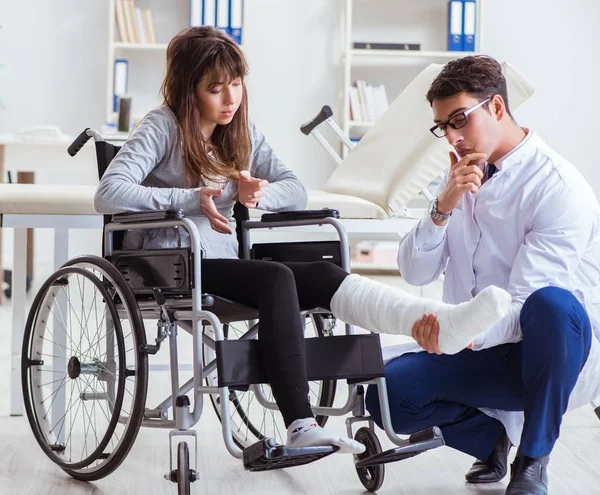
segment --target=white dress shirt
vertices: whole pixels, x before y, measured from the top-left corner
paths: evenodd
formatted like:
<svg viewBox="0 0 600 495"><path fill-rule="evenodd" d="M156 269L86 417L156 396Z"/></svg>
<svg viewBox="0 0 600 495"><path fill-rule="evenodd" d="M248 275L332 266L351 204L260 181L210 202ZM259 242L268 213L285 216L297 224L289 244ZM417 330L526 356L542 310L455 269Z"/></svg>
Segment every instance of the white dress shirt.
<svg viewBox="0 0 600 495"><path fill-rule="evenodd" d="M450 303L464 302L491 284L505 289L512 295L512 304L508 314L475 340L475 351L507 343L519 342L522 338L519 317L521 308L527 297L535 290L547 286L559 286L572 292L587 310L593 329L592 346L589 357L571 396L569 408L578 407L598 397L600 392L600 206L591 188L576 168L552 150L530 130L519 145L494 163L498 170L476 193L465 193L445 226L436 226L428 213L400 242L398 262L403 279L414 285L427 285L444 273L443 300ZM483 410L504 423L513 444L518 445L522 424L522 413ZM399 346L385 350L386 361L404 352L415 351L415 347ZM447 182L447 174L440 186L440 192Z"/></svg>

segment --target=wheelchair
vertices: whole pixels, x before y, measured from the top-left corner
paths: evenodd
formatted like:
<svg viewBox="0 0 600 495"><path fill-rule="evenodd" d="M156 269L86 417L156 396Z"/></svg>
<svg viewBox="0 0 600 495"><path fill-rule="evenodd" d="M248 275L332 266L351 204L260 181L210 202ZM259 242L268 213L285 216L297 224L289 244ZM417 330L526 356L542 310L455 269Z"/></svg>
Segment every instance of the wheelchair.
<svg viewBox="0 0 600 495"><path fill-rule="evenodd" d="M201 291L201 253L197 226L180 211L169 210L118 214L104 217L103 257L85 255L72 258L46 280L35 297L27 319L22 350L22 383L25 409L33 434L44 453L70 476L83 481L99 480L117 469L129 453L141 426L169 429L169 468L164 478L177 484L179 494L190 494L190 484L199 479L197 434L193 427L200 420L206 395L219 419L226 450L243 461L245 470L262 471L307 464L334 453L338 447L329 446L292 448L285 446L285 429L263 372L257 350L258 310ZM361 484L369 491L377 491L384 481L384 465L444 445L440 429L436 426L404 438L397 436L391 426L379 334L358 334L347 324L342 335L334 335L335 317L321 308L303 308L301 317L305 323L307 360L311 405L321 426L332 416L350 415L345 421L348 435L365 444L367 451L353 458ZM329 261L349 271L349 249L347 237L335 209L264 214L260 220L250 220L246 208L236 203L237 232L241 257L279 261ZM190 248L125 250L121 245L124 232L139 229L175 227L189 232ZM338 241L267 243L249 245L251 230L310 225L334 227L340 237ZM169 350L170 389L165 400L151 407L146 403L151 359L164 345ZM371 418L365 414L364 384L377 383L386 435L397 447L383 452ZM106 142L98 132L86 128L67 150L72 157L93 137L95 141L98 170L100 178L120 148ZM181 385L177 337L186 332L192 336L192 378ZM344 405L333 405L337 387L345 379L348 391ZM155 342L148 343L144 319L157 321ZM354 425L360 422L367 424L354 432Z"/></svg>

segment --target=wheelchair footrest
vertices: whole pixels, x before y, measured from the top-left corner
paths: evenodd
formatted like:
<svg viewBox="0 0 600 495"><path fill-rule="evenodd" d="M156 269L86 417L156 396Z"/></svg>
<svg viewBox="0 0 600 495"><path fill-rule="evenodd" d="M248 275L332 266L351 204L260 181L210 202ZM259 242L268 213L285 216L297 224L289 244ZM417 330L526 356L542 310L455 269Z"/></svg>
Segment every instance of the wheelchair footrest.
<svg viewBox="0 0 600 495"><path fill-rule="evenodd" d="M429 450L445 445L442 433L439 427L435 426L412 434L403 444L391 449L360 460L355 465L356 468L361 468L398 461L412 457Z"/></svg>
<svg viewBox="0 0 600 495"><path fill-rule="evenodd" d="M309 463L320 459L337 451L339 447L331 446L299 447L289 447L276 444L275 440L270 438L266 438L244 449L243 454L244 469L251 471L262 471L292 467Z"/></svg>

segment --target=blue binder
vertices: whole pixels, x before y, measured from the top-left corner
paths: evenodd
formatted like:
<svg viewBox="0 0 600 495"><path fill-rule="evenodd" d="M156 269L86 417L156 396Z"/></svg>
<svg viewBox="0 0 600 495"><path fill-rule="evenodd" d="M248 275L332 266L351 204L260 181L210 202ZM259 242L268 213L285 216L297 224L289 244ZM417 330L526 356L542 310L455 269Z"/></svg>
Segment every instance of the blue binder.
<svg viewBox="0 0 600 495"><path fill-rule="evenodd" d="M450 51L463 51L463 0L449 0L448 5L448 45L447 49Z"/></svg>
<svg viewBox="0 0 600 495"><path fill-rule="evenodd" d="M195 27L203 25L203 12L204 8L203 5L203 0L190 0L190 19L189 23L190 27Z"/></svg>
<svg viewBox="0 0 600 495"><path fill-rule="evenodd" d="M229 18L230 19L229 30L228 30L230 35L238 44L242 45L243 19L243 0L231 0L229 5L230 9Z"/></svg>
<svg viewBox="0 0 600 495"><path fill-rule="evenodd" d="M463 51L475 51L476 41L476 0L463 0L464 4L463 9Z"/></svg>
<svg viewBox="0 0 600 495"><path fill-rule="evenodd" d="M217 0L203 0L203 12L202 21L203 25L216 26L216 4Z"/></svg>
<svg viewBox="0 0 600 495"><path fill-rule="evenodd" d="M216 27L221 30L225 32L229 32L230 22L230 9L229 0L216 0Z"/></svg>
<svg viewBox="0 0 600 495"><path fill-rule="evenodd" d="M119 97L127 94L128 86L128 59L116 59L114 63L113 93L113 112L118 112L118 107Z"/></svg>

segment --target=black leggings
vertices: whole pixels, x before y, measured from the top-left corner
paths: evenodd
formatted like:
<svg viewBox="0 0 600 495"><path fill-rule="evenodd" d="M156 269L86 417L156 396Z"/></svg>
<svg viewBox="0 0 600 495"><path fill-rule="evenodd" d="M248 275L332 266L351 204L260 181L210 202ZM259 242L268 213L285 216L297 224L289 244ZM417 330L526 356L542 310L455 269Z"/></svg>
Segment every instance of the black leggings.
<svg viewBox="0 0 600 495"><path fill-rule="evenodd" d="M304 263L300 262L282 263L258 260L226 259L203 259L201 269L202 291L223 297L259 309L259 349L261 361L276 401L282 414L286 427L296 419L312 417L309 398L304 338L300 315L300 307L307 308L320 307L329 310L332 297L348 274L338 266L326 261Z"/></svg>

